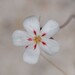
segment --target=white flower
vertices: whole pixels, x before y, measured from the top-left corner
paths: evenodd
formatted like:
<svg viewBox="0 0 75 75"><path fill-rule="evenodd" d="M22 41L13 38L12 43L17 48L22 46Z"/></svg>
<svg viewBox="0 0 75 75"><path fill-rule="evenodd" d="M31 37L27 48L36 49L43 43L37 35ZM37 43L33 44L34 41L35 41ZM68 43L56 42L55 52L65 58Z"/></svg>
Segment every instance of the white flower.
<svg viewBox="0 0 75 75"><path fill-rule="evenodd" d="M14 45L19 46L24 46L25 48L25 52L23 56L23 60L28 63L30 64L34 64L37 63L38 59L39 59L40 51L41 49L45 51L45 52L49 54L53 54L57 52L58 52L59 48L59 44L55 41L52 39L48 39L51 37L59 30L59 26L58 23L52 20L50 20L43 26L42 30L40 30L40 26L39 19L37 17L33 16L33 17L26 18L23 24L23 25L26 30L26 32L24 31L16 30L13 34L13 41Z"/></svg>

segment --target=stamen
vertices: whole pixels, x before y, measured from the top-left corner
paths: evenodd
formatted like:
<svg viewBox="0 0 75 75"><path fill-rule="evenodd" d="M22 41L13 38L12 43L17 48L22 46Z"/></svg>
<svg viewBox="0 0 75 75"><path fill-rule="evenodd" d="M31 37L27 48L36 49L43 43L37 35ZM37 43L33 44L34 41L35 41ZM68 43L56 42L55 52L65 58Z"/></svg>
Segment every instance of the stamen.
<svg viewBox="0 0 75 75"><path fill-rule="evenodd" d="M46 34L47 33L43 33L42 36L45 36Z"/></svg>
<svg viewBox="0 0 75 75"><path fill-rule="evenodd" d="M27 48L28 48L28 44L27 46L24 47Z"/></svg>
<svg viewBox="0 0 75 75"><path fill-rule="evenodd" d="M36 31L35 30L33 31L36 36Z"/></svg>
<svg viewBox="0 0 75 75"><path fill-rule="evenodd" d="M34 48L35 50L37 45L35 43Z"/></svg>
<svg viewBox="0 0 75 75"><path fill-rule="evenodd" d="M44 42L41 43L44 45L46 45L46 43Z"/></svg>
<svg viewBox="0 0 75 75"><path fill-rule="evenodd" d="M50 37L50 39L55 39L52 37Z"/></svg>
<svg viewBox="0 0 75 75"><path fill-rule="evenodd" d="M28 41L32 41L32 38L28 38Z"/></svg>

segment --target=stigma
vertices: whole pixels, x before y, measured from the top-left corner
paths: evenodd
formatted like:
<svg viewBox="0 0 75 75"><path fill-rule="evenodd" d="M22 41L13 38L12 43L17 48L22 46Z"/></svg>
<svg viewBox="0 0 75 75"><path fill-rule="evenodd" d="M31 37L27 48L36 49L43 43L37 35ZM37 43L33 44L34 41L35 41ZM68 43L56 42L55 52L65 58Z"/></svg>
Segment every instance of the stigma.
<svg viewBox="0 0 75 75"><path fill-rule="evenodd" d="M34 42L37 44L39 44L41 41L42 40L40 36L35 36L34 38Z"/></svg>

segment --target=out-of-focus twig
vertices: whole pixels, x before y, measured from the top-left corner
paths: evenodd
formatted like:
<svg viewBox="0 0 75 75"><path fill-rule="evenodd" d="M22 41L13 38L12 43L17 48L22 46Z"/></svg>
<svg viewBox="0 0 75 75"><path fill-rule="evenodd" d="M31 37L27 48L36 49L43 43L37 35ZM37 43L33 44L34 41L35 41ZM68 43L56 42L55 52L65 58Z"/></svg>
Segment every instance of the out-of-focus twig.
<svg viewBox="0 0 75 75"><path fill-rule="evenodd" d="M64 24L60 26L61 29L68 25L73 18L75 18L75 15L71 15L68 19Z"/></svg>
<svg viewBox="0 0 75 75"><path fill-rule="evenodd" d="M50 64L51 64L58 70L64 74L62 75L69 75L63 70L50 60L42 54L41 54L44 59Z"/></svg>

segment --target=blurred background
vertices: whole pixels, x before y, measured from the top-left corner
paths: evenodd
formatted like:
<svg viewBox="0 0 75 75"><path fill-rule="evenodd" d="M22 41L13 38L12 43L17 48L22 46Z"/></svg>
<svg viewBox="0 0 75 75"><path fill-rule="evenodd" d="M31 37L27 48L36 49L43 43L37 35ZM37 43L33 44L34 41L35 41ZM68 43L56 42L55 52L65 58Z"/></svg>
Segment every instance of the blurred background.
<svg viewBox="0 0 75 75"><path fill-rule="evenodd" d="M22 57L25 50L25 49L21 47L17 47L13 45L12 40L12 34L15 30L19 29L20 30L24 30L24 29L22 25L23 21L26 17L34 15L39 17L40 16L41 16L40 23L41 21L41 26L42 26L46 23L48 19L52 19L56 20L59 24L60 26L65 23L70 16L70 15L75 14L75 0L0 0L0 75L65 75L57 69L52 65L47 62L41 55L39 61L37 64L33 65L26 64L23 60L23 58ZM49 56L45 54L45 55L49 60L53 61L53 62L67 73L67 75L75 75L75 19L72 19L68 25L64 28L59 31L54 37L54 39L58 41L60 44L60 52L55 55Z"/></svg>

